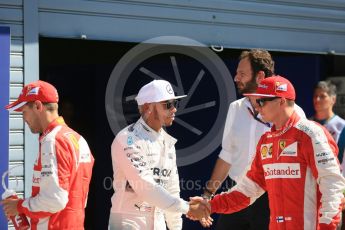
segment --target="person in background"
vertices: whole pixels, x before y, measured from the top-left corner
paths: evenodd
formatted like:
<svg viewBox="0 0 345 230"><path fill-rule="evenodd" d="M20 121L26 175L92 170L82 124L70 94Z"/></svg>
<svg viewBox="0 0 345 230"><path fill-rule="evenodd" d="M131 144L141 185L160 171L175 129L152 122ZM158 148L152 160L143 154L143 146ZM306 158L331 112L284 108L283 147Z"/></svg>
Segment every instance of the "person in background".
<svg viewBox="0 0 345 230"><path fill-rule="evenodd" d="M199 208L198 205L204 207L204 212L201 216L205 217L209 215L210 210L206 210L205 204L199 203L189 203L180 198L179 176L177 170L175 144L177 140L167 133L164 128L172 125L177 109L178 98L179 99L187 96L175 96L173 89L170 83L164 80L153 80L141 88L136 98L141 116L139 120L120 131L116 136L112 144L111 149L114 177L113 181L114 193L112 199L112 206L110 215L109 226L111 230L125 229L130 230L166 230L166 227L171 230L178 230L182 229L182 220L181 215L190 213L195 208Z"/></svg>
<svg viewBox="0 0 345 230"><path fill-rule="evenodd" d="M313 101L313 105L315 113L310 119L315 121L324 126L330 133L334 139L337 143L339 150L338 159L341 165L342 174L345 175L345 163L344 159L345 143L345 120L340 117L334 113L333 108L336 102L337 90L336 85L329 81L319 81L314 88ZM345 211L343 211L342 216L342 226L344 229L344 220Z"/></svg>
<svg viewBox="0 0 345 230"><path fill-rule="evenodd" d="M336 86L330 81L319 81L314 88L313 100L313 104L315 113L310 119L315 121L319 123L325 127L330 133L338 145L339 151L338 159L341 164L342 171L345 176L345 170L344 153L343 155L345 144L345 120L340 117L334 113L333 108L336 102L336 97L337 95L336 90Z"/></svg>
<svg viewBox="0 0 345 230"><path fill-rule="evenodd" d="M262 119L261 115L255 110L256 104L255 100L250 97L244 97L231 103L228 112L223 135L222 148L214 168L210 179L205 186L203 197L209 200L216 192L228 175L235 184L244 176L245 170L250 164L255 154L255 147L261 135L270 129L271 125L270 123ZM263 49L253 49L249 51L243 51L238 59L240 59L234 80L237 86L238 94L253 93L255 91L262 80L274 74L274 62L269 52ZM230 214L223 214L219 216L216 226L216 230L226 230L230 229L243 230L267 230L269 222L269 210L267 194L264 194L250 206L238 212ZM303 110L296 105L294 106L299 115L305 117ZM200 222L205 227L210 225Z"/></svg>
<svg viewBox="0 0 345 230"><path fill-rule="evenodd" d="M280 76L272 76L261 81L255 93L243 94L246 96L255 98L258 105L257 109L264 120L273 123L271 130L262 135L256 147L256 154L250 168L232 189L227 192L217 195L209 202L212 213L229 213L236 212L249 206L267 190L270 210L270 230L277 230L281 229L290 230L302 229L307 230L317 229L322 230L335 230L339 222L342 204L343 192L345 188L345 180L341 173L337 158L338 148L332 137L323 126L301 117L295 112L294 105L296 95L293 85L287 79ZM191 199L202 203L201 197L196 197Z"/></svg>
<svg viewBox="0 0 345 230"><path fill-rule="evenodd" d="M22 112L24 120L34 134L40 134L39 139L39 151L33 168L34 172L33 174L32 195L24 199L7 199L0 202L7 217L14 216L21 212L30 218L31 225L31 229L53 230L58 229L74 229L79 230L84 229L84 220L85 214L84 209L86 205L94 160L86 140L80 135L66 125L63 118L58 115L58 103L59 99L57 90L51 84L39 80L26 85L19 96L18 100L5 107L10 111Z"/></svg>

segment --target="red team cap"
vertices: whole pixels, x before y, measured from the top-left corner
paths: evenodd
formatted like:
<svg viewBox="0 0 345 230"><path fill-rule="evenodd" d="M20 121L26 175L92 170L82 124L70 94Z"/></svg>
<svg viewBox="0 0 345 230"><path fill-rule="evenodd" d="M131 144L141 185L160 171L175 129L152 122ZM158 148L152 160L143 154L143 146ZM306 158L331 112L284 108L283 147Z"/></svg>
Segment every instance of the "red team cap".
<svg viewBox="0 0 345 230"><path fill-rule="evenodd" d="M5 107L8 111L15 111L19 112L22 110L22 106L23 106L28 102L36 101L36 100L40 101L44 103L57 103L59 99L59 97L56 88L52 85L44 81L39 80L34 82L30 83L23 88L21 93L18 98L15 102L11 103Z"/></svg>
<svg viewBox="0 0 345 230"><path fill-rule="evenodd" d="M285 78L278 75L275 76L267 77L260 82L255 93L242 94L245 96L270 97L280 97L288 99L295 100L295 90L293 86L290 81Z"/></svg>

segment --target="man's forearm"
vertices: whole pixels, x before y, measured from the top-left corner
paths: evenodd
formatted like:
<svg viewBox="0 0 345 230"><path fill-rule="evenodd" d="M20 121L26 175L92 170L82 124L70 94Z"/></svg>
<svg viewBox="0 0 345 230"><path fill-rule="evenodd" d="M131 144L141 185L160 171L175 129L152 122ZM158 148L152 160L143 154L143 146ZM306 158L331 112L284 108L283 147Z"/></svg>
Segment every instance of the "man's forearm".
<svg viewBox="0 0 345 230"><path fill-rule="evenodd" d="M210 179L206 184L205 191L204 189L204 194L208 194L211 195L215 193L224 181L228 175L231 165L226 162L220 158L218 158L214 168Z"/></svg>

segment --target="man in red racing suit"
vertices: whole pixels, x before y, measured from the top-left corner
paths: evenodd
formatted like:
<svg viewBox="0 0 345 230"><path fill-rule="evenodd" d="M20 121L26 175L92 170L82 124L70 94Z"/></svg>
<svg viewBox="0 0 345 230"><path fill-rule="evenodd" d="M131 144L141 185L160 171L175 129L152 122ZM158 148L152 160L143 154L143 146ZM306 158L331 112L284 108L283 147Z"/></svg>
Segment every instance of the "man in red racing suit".
<svg viewBox="0 0 345 230"><path fill-rule="evenodd" d="M255 157L249 170L240 182L228 192L216 196L210 201L211 212L222 213L230 213L238 211L251 204L266 191L268 192L270 212L270 230L297 230L301 229L308 230L335 230L339 221L341 206L342 192L345 187L345 179L342 177L336 155L338 150L336 144L330 134L321 126L312 121L301 118L294 112L293 107L295 96L295 92L291 83L286 79L279 76L265 78L259 85L256 93L248 95L257 97L257 109L265 120L274 124L272 130L265 133L258 143Z"/></svg>
<svg viewBox="0 0 345 230"><path fill-rule="evenodd" d="M229 192L215 197L211 202L212 212L223 213L232 213L248 206L265 191L268 191L270 211L270 229L289 229L294 230L303 229L307 230L322 229L334 229L339 220L339 213L342 196L341 192L344 188L344 180L340 174L339 167L334 153L337 147L331 136L319 125L305 119L300 119L295 112L281 131L273 130L264 134L258 144L255 158L251 167L242 181Z"/></svg>
<svg viewBox="0 0 345 230"><path fill-rule="evenodd" d="M88 194L94 160L88 145L84 138L66 125L62 117L58 117L57 108L58 96L55 88L47 82L37 81L25 86L17 101L7 106L8 110L22 111L24 120L28 125L33 133L40 133L39 142L39 151L34 166L32 190L32 196L24 199L5 200L2 202L6 216L13 216L19 213L23 213L30 218L31 230L80 230L84 229L84 211Z"/></svg>

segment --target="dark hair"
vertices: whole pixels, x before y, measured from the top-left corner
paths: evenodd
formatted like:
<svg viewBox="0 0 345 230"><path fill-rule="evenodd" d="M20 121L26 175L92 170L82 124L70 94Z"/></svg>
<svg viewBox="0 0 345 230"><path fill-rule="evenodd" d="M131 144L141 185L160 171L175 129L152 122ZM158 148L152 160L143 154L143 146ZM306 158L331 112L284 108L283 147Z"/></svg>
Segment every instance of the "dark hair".
<svg viewBox="0 0 345 230"><path fill-rule="evenodd" d="M326 93L330 96L336 96L337 92L337 89L335 84L334 84L330 81L319 81L314 88L314 90L317 89L321 89L325 91L326 91Z"/></svg>
<svg viewBox="0 0 345 230"><path fill-rule="evenodd" d="M263 71L265 73L265 77L269 77L273 75L274 73L274 62L269 52L263 49L253 49L249 51L243 51L241 54L239 59L241 60L245 58L248 58L251 64L251 65L253 72L253 76L255 76L259 71Z"/></svg>

